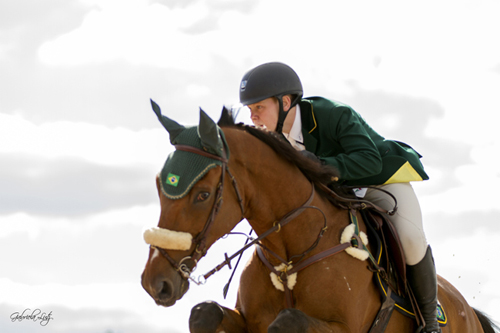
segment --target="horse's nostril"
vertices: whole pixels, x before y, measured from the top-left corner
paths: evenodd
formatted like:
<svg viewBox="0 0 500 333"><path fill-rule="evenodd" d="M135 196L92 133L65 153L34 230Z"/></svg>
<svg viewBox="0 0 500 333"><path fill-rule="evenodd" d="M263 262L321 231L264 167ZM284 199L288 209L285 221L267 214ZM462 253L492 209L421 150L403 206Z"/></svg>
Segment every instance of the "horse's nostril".
<svg viewBox="0 0 500 333"><path fill-rule="evenodd" d="M158 287L157 289L158 293L157 294L159 299L164 300L168 300L172 297L172 293L173 289L170 282L168 281L161 281L158 283Z"/></svg>

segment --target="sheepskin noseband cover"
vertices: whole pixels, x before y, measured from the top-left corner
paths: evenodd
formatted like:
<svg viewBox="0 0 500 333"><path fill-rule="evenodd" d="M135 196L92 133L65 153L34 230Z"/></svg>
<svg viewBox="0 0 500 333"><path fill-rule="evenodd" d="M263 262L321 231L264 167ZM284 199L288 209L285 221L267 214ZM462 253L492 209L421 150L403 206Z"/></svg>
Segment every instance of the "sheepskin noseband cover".
<svg viewBox="0 0 500 333"><path fill-rule="evenodd" d="M165 249L172 250L189 250L191 247L193 238L191 234L186 232L173 231L171 230L155 227L145 230L143 236L146 243L150 245Z"/></svg>

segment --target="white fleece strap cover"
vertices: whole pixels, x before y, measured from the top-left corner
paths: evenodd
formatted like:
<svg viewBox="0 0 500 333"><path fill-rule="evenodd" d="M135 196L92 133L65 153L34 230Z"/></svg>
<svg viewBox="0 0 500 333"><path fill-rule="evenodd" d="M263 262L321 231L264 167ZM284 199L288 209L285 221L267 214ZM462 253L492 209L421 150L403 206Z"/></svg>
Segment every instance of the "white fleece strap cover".
<svg viewBox="0 0 500 333"><path fill-rule="evenodd" d="M143 236L146 243L150 245L165 249L172 250L190 250L192 243L192 234L185 232L174 231L157 227L153 227L148 229L144 231Z"/></svg>
<svg viewBox="0 0 500 333"><path fill-rule="evenodd" d="M346 252L353 257L362 261L366 260L369 256L369 254L366 250L357 248L352 246L348 248L347 247ZM355 233L355 225L352 223L346 227L343 232L341 238L340 243L342 244L351 242L351 240ZM362 231L360 231L359 235L364 245L368 245L368 238L366 234Z"/></svg>
<svg viewBox="0 0 500 333"><path fill-rule="evenodd" d="M271 280L276 289L277 289L284 292L284 287L282 282L274 272L270 273ZM297 281L297 272L287 276L287 286L289 290L293 289ZM285 271L286 267L288 271L289 270L294 266L288 264L288 268L285 264L282 263L281 265L273 267L277 270L275 271L281 272Z"/></svg>

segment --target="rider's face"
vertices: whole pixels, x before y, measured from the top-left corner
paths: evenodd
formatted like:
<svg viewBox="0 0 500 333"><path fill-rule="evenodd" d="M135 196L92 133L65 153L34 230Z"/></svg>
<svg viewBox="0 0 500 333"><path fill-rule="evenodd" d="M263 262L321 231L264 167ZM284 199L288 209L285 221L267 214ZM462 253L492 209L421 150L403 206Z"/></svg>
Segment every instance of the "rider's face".
<svg viewBox="0 0 500 333"><path fill-rule="evenodd" d="M256 103L247 106L249 107L251 114L251 119L255 126L266 128L271 131L275 130L277 125L278 119L279 104L277 98L271 97Z"/></svg>

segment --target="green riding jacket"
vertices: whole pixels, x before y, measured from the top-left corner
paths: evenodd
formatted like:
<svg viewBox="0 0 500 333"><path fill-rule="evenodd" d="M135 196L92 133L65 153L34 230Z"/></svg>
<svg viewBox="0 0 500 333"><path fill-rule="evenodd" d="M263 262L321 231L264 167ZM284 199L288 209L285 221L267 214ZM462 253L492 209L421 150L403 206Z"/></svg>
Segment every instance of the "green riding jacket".
<svg viewBox="0 0 500 333"><path fill-rule="evenodd" d="M372 129L357 112L347 105L320 97L309 97L300 102L302 129L306 149L316 155L327 164L334 166L340 173L340 181L348 185L377 185L415 181L427 180L428 177L420 160L422 156L409 146L402 142L387 140Z"/></svg>

